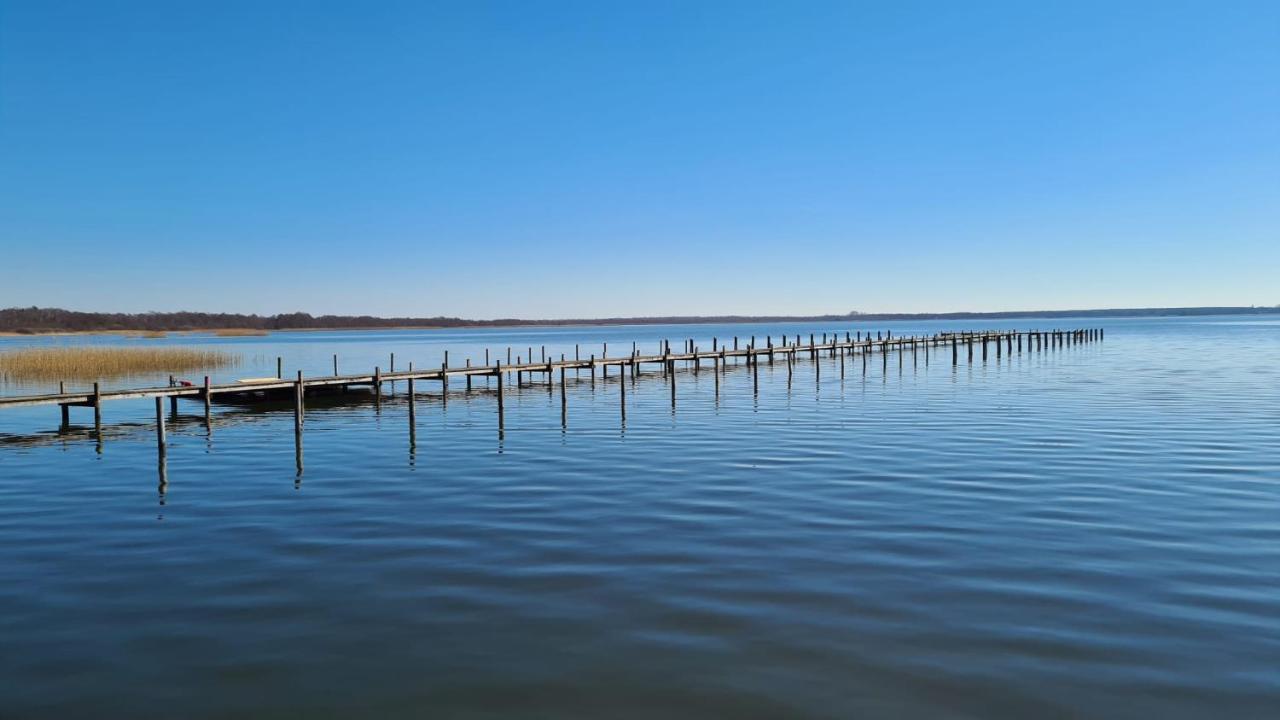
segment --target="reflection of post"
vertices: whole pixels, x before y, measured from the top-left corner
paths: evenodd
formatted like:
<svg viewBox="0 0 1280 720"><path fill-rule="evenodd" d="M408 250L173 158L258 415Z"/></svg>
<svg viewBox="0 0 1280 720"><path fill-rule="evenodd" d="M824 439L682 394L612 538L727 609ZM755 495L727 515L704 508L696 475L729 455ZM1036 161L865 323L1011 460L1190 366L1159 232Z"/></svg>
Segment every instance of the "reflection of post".
<svg viewBox="0 0 1280 720"><path fill-rule="evenodd" d="M165 449L161 447L158 453L157 459L158 463L158 484L157 488L159 505L164 505L168 482L167 477L167 457Z"/></svg>

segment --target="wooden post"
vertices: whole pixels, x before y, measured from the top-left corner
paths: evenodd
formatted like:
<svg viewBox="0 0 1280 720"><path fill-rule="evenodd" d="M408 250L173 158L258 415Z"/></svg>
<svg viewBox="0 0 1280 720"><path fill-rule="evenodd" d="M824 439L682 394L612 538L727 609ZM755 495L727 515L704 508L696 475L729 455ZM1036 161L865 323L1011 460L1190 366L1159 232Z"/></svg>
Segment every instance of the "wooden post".
<svg viewBox="0 0 1280 720"><path fill-rule="evenodd" d="M300 425L305 423L305 386L303 380L303 375L301 370L297 371L296 390L297 394L296 407L297 418Z"/></svg>
<svg viewBox="0 0 1280 720"><path fill-rule="evenodd" d="M95 382L93 386L93 399L94 415L95 433L97 441L101 444L102 436L102 422L100 382Z"/></svg>
<svg viewBox="0 0 1280 720"><path fill-rule="evenodd" d="M669 374L670 381L671 403L673 410L676 404L676 375L673 362Z"/></svg>
<svg viewBox="0 0 1280 720"><path fill-rule="evenodd" d="M410 443L411 447L416 445L416 402L415 381L411 374L407 381L408 403L408 416ZM413 368L412 361L409 364L409 371L412 372Z"/></svg>
<svg viewBox="0 0 1280 720"><path fill-rule="evenodd" d="M620 408L621 422L625 425L626 417L626 381L621 371L620 370L618 384L620 388Z"/></svg>
<svg viewBox="0 0 1280 720"><path fill-rule="evenodd" d="M713 355L713 374L715 378L715 397L718 399L720 392L720 355Z"/></svg>
<svg viewBox="0 0 1280 720"><path fill-rule="evenodd" d="M395 372L395 353L391 351L390 356L390 360L389 371L393 373Z"/></svg>
<svg viewBox="0 0 1280 720"><path fill-rule="evenodd" d="M206 375L203 382L203 391L204 411L206 428L211 428L211 402L210 377Z"/></svg>
<svg viewBox="0 0 1280 720"><path fill-rule="evenodd" d="M447 372L448 358L448 351L445 351L445 359L441 366L442 400L441 398L442 407L447 406L448 390L448 376Z"/></svg>
<svg viewBox="0 0 1280 720"><path fill-rule="evenodd" d="M282 373L282 357L278 356L277 359L277 378L281 380L283 376Z"/></svg>
<svg viewBox="0 0 1280 720"><path fill-rule="evenodd" d="M958 365L958 342L956 336L953 334L951 338L953 362L953 366Z"/></svg>
<svg viewBox="0 0 1280 720"><path fill-rule="evenodd" d="M504 409L503 376L500 361L496 366L497 387L496 388L498 412L498 427L500 433L504 428Z"/></svg>
<svg viewBox="0 0 1280 720"><path fill-rule="evenodd" d="M162 398L158 396L155 399L157 431L157 438L158 448L162 451L164 450L166 443L165 420L163 410L163 405Z"/></svg>
<svg viewBox="0 0 1280 720"><path fill-rule="evenodd" d="M338 355L334 354L332 358L333 362L333 373L335 377L339 375L338 364Z"/></svg>
<svg viewBox="0 0 1280 720"><path fill-rule="evenodd" d="M567 394L565 376L565 369L562 365L560 368L560 393L562 417L562 427L566 425L567 421Z"/></svg>
<svg viewBox="0 0 1280 720"><path fill-rule="evenodd" d="M376 366L373 380L375 393L375 403L376 409L380 409L382 395L381 390L381 381L380 368Z"/></svg>

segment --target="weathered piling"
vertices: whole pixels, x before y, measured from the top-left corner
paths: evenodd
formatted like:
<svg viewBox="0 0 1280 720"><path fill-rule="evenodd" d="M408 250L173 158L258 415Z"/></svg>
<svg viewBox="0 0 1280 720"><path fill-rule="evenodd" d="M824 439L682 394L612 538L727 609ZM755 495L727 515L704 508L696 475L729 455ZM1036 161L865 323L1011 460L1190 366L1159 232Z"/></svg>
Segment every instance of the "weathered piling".
<svg viewBox="0 0 1280 720"><path fill-rule="evenodd" d="M504 403L503 376L500 362L495 366L496 386L498 421L498 427L500 433L504 430Z"/></svg>
<svg viewBox="0 0 1280 720"><path fill-rule="evenodd" d="M301 428L305 421L305 409L304 404L305 386L303 378L303 374L300 369L297 373L297 378L295 388L295 423L298 428Z"/></svg>
<svg viewBox="0 0 1280 720"><path fill-rule="evenodd" d="M676 384L677 386L676 374L673 365L669 372L670 391L671 401L671 405L673 409L676 407Z"/></svg>
<svg viewBox="0 0 1280 720"><path fill-rule="evenodd" d="M93 385L93 399L95 435L100 443L102 439L102 414L101 409L102 397L99 382L95 381Z"/></svg>
<svg viewBox="0 0 1280 720"><path fill-rule="evenodd" d="M69 412L70 406L63 402L60 406L60 410L61 422L60 427L64 430L68 428L70 424L69 419ZM59 383L59 395L63 395L66 394L65 387L65 382L61 381Z"/></svg>
<svg viewBox="0 0 1280 720"><path fill-rule="evenodd" d="M407 380L408 406L408 417L410 441L411 446L416 444L416 394L414 377L411 375ZM409 362L409 371L412 372L413 368L413 363Z"/></svg>
<svg viewBox="0 0 1280 720"><path fill-rule="evenodd" d="M157 438L158 448L163 449L166 444L165 419L163 409L163 398L158 395L155 399L155 407Z"/></svg>
<svg viewBox="0 0 1280 720"><path fill-rule="evenodd" d="M202 397L204 409L204 416L206 428L211 429L211 411L212 399L210 377L206 374L203 379L203 390Z"/></svg>

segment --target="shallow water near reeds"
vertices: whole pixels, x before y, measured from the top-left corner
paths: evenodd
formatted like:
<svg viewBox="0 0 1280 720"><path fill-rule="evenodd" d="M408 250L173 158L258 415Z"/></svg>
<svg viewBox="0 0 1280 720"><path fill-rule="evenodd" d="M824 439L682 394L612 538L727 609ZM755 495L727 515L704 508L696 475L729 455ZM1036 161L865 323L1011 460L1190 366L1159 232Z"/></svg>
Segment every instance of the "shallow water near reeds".
<svg viewBox="0 0 1280 720"><path fill-rule="evenodd" d="M151 401L107 403L101 451L91 433L92 410L72 408L72 427L59 433L57 408L0 410L0 718L427 717L1276 717L1280 703L1280 322L1252 317L982 322L979 327L1106 327L1104 342L951 364L950 349L867 364L830 359L761 365L757 395L745 366L729 366L716 398L713 373L680 370L675 408L662 374L651 369L626 385L626 421L621 421L619 379L569 375L567 420L561 424L559 388L507 386L504 433L499 437L492 386L454 382L446 405L435 383L418 387L416 445L411 447L403 383L378 408L358 394L309 406L298 473L291 407L217 407L207 430L198 403L181 403L160 468ZM597 353L657 352L659 338L693 338L704 349L716 338L893 329L895 335L975 326L975 322L831 326L662 326L272 334L266 337L4 338L0 349L43 343L165 344L237 350L244 364L214 380L284 373L329 374L337 352L341 371L420 367L507 355ZM0 394L44 392L48 386L7 384ZM163 384L162 375L115 384Z"/></svg>

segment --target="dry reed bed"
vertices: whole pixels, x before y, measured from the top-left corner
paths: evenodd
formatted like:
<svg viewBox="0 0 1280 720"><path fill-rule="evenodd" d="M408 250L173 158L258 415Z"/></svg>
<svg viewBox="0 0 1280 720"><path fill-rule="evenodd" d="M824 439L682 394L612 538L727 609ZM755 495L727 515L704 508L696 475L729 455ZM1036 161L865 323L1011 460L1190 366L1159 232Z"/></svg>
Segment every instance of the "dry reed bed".
<svg viewBox="0 0 1280 720"><path fill-rule="evenodd" d="M224 328L215 330L213 335L221 337L256 336L265 336L269 334L267 330L255 329Z"/></svg>
<svg viewBox="0 0 1280 720"><path fill-rule="evenodd" d="M15 381L51 381L76 380L89 381L149 374L179 373L238 366L240 362L239 355L222 351L181 348L134 348L79 346L26 348L0 353L0 378Z"/></svg>

